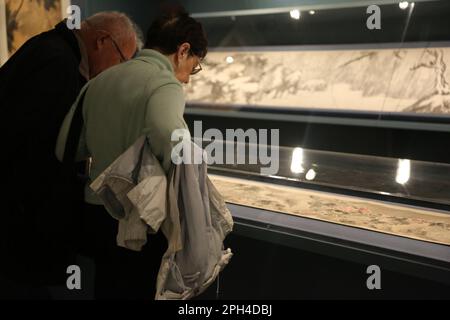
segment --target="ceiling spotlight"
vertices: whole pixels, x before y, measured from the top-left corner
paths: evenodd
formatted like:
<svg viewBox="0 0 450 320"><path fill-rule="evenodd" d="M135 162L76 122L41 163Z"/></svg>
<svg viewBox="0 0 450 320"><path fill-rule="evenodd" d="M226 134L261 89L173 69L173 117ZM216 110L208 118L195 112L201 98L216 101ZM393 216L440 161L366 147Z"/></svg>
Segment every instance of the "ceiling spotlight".
<svg viewBox="0 0 450 320"><path fill-rule="evenodd" d="M399 4L400 9L405 10L403 9L407 9L409 5L408 1L401 1Z"/></svg>
<svg viewBox="0 0 450 320"><path fill-rule="evenodd" d="M300 10L294 9L296 10L291 10L290 13L291 18L294 19L299 20L300 18L300 14L301 16Z"/></svg>
<svg viewBox="0 0 450 320"><path fill-rule="evenodd" d="M315 13L315 11L314 10L310 10L309 13L310 15L314 15Z"/></svg>
<svg viewBox="0 0 450 320"><path fill-rule="evenodd" d="M231 56L227 56L226 61L229 65L230 64L234 62L234 58Z"/></svg>

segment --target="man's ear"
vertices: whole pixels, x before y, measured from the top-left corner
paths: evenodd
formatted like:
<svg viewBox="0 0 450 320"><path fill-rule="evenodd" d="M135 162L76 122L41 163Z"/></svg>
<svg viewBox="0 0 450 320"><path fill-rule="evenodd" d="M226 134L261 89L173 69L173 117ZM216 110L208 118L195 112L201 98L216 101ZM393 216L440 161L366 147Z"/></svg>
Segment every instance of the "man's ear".
<svg viewBox="0 0 450 320"><path fill-rule="evenodd" d="M99 48L103 47L105 45L105 41L110 37L110 34L107 32L102 30L98 30L96 36L96 47Z"/></svg>

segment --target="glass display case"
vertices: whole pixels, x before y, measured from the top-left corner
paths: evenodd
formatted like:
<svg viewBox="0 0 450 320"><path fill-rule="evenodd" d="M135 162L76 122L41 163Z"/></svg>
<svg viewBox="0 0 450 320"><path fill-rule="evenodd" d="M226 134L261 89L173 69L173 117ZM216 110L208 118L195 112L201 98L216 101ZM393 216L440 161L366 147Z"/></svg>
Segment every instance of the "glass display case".
<svg viewBox="0 0 450 320"><path fill-rule="evenodd" d="M279 143L276 147L279 168L275 174L261 174L262 164L210 164L210 173L213 181L229 203L285 215L311 219L445 246L444 259L450 260L450 155L446 150L450 150L450 70L446 67L450 62L450 30L447 25L450 6L449 1L302 1L298 2L281 1L277 8L262 1L263 5L243 3L237 8L218 8L213 12L198 12L193 15L204 24L212 48L202 63L203 72L193 77L185 90L187 99L186 119L192 130L195 121L202 121L203 129L216 128L224 133L228 129L277 129L280 133ZM244 142L244 148L234 141L225 139L224 144L232 144L233 157L249 150L250 144ZM378 12L380 28L372 26ZM204 147L211 143L202 141Z"/></svg>
<svg viewBox="0 0 450 320"><path fill-rule="evenodd" d="M299 148L279 147L278 150L271 149L272 160L279 156L276 173L268 175L261 172L262 164L236 164L238 155L249 158L249 144L242 145L238 143L224 142L224 146L232 144L236 155L233 164L211 164L210 169L213 181L229 203L251 207L375 231L430 242L450 245L450 215L447 210L450 206L450 165L438 163L340 153Z"/></svg>
<svg viewBox="0 0 450 320"><path fill-rule="evenodd" d="M450 111L450 75L447 69L450 57L449 35L445 17L450 11L450 4L446 1L371 1L327 1L327 5L301 4L308 1L300 1L299 7L245 10L233 10L196 15L204 24L213 45L204 63L204 72L193 78L186 90L188 100L195 104L280 108L365 112L380 114L388 113L448 115ZM373 21L379 21L379 28L371 28Z"/></svg>

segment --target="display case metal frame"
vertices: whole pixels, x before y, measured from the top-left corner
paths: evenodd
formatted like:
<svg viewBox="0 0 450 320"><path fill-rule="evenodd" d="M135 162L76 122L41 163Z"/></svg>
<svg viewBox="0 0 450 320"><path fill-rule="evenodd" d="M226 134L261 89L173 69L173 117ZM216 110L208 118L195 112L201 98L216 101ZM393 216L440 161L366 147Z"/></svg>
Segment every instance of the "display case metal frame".
<svg viewBox="0 0 450 320"><path fill-rule="evenodd" d="M235 222L234 233L241 236L269 242L279 245L286 246L335 258L351 261L369 266L374 264L389 270L441 283L450 284L450 247L443 245L395 236L332 223L278 213L234 204L227 204L233 215Z"/></svg>

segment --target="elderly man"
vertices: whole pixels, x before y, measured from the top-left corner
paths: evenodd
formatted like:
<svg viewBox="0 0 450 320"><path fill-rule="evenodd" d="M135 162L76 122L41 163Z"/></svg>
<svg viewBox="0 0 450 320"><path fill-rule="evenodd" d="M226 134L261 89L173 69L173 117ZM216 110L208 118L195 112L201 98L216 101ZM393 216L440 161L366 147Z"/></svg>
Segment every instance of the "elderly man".
<svg viewBox="0 0 450 320"><path fill-rule="evenodd" d="M3 174L6 191L2 193L2 202L0 230L0 248L2 255L0 267L0 296L24 298L42 297L42 290L34 290L49 284L43 272L52 269L52 257L44 254L48 242L42 244L41 239L46 232L59 227L58 225L42 226L41 220L48 212L48 202L50 190L54 189L55 180L61 172L61 167L54 155L54 148L58 132L65 115L86 82L108 68L132 58L141 45L140 34L136 26L125 14L117 12L101 12L83 21L80 30L70 30L64 20L53 29L36 36L24 44L0 69L0 97ZM57 244L61 239L53 239Z"/></svg>

